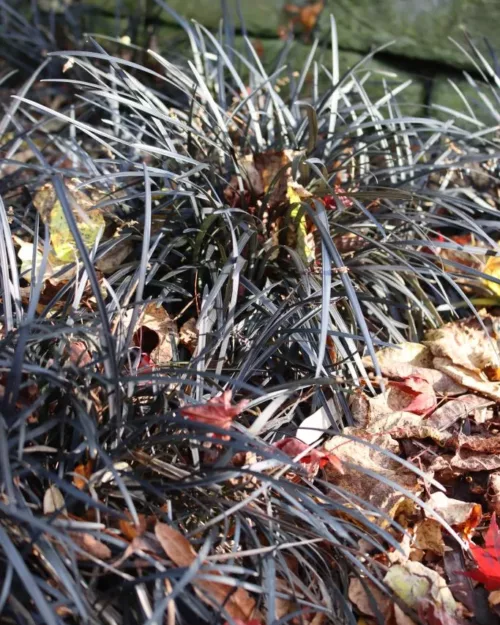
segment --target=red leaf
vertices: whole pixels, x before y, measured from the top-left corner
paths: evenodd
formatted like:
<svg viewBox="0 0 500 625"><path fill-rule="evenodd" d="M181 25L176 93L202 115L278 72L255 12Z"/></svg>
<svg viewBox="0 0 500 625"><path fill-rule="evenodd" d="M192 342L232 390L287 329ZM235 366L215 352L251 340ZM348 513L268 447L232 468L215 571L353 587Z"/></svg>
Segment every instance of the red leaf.
<svg viewBox="0 0 500 625"><path fill-rule="evenodd" d="M137 369L137 373L141 373L146 374L153 373L153 371L155 364L148 354L142 351Z"/></svg>
<svg viewBox="0 0 500 625"><path fill-rule="evenodd" d="M347 196L343 195L343 188L339 185L335 185L334 188L336 194L338 198L347 209L353 206L353 200ZM326 209L335 210L337 206L334 195L328 195L323 197L324 204Z"/></svg>
<svg viewBox="0 0 500 625"><path fill-rule="evenodd" d="M305 455L300 458L299 462L306 466L309 474L315 474L319 468L323 468L330 463L340 474L344 473L340 459L336 455L317 449L309 449ZM289 456L294 458L309 448L309 446L298 439L290 437L287 437L273 444L273 446L279 449Z"/></svg>
<svg viewBox="0 0 500 625"><path fill-rule="evenodd" d="M488 591L500 590L500 535L498 526L495 515L493 513L488 530L485 536L485 546L481 547L471 542L470 546L472 554L477 565L477 569L470 571L464 572L465 575L483 584Z"/></svg>
<svg viewBox="0 0 500 625"><path fill-rule="evenodd" d="M389 385L407 394L412 398L408 405L405 406L404 410L416 414L427 414L433 411L437 405L437 399L432 384L427 380L417 375L409 375L401 381L390 381Z"/></svg>
<svg viewBox="0 0 500 625"><path fill-rule="evenodd" d="M238 404L231 405L232 390L227 390L223 394L209 400L207 403L199 405L186 405L182 407L180 411L181 415L196 422L210 424L223 429L229 429L233 420L248 406L250 400L241 400Z"/></svg>

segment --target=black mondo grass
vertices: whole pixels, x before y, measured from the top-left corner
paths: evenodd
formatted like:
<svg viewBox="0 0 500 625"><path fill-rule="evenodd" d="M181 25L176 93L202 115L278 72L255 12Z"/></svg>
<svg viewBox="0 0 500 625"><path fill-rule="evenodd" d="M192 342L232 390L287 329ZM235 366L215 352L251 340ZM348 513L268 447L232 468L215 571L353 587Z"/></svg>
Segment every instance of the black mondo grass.
<svg viewBox="0 0 500 625"><path fill-rule="evenodd" d="M366 72L361 65L342 77L337 67L336 26L332 17L332 64L328 68L310 57L303 68L287 67L286 48L275 68L264 68L249 40L243 54L197 24L188 24L193 57L180 67L152 51L147 66L106 51L106 41L89 37L87 48L48 55L65 71L42 83L36 73L5 105L1 127L0 277L2 291L0 461L0 613L4 623L232 623L237 623L230 601L241 590L252 596L266 623L356 623L347 595L349 575L369 579L384 592L382 565L359 546L361 538L380 553L399 546L393 533L404 530L390 517L382 524L368 502L353 502L322 475L310 479L301 465L271 446L322 405L331 420L330 436L353 424L348 401L358 388L374 389L362 361L382 346L420 338L423 332L459 315L477 314L464 283L481 279L478 270L456 260L440 266L432 249L463 249L452 237L457 232L474 236L466 251L479 256L498 253L498 199L489 204L469 178L474 170L493 183L498 177L497 79L486 61L470 48L487 83L481 99L492 112L491 127L468 113L448 111L449 119L407 116L397 100L404 84L372 102L365 90ZM166 332L170 359L155 367L142 353L156 350L155 336L138 334L135 327L148 307L167 310L177 328L195 319L195 345ZM182 406L203 403L229 389L235 401L250 400L230 431L181 417ZM72 239L73 260L56 263L46 217L37 208L37 193L45 185L51 188ZM187 567L165 557L154 537L153 520L169 524L188 537L199 556ZM308 222L315 259L305 258L282 186L285 175L309 192L297 215ZM88 246L74 204L75 193L106 214L106 224ZM262 194L251 187L251 159L268 175L272 158L280 161ZM199 580L224 582L228 596L219 603L209 600ZM483 300L493 299L485 286ZM64 96L53 103L59 87ZM406 469L420 470L400 459Z"/></svg>

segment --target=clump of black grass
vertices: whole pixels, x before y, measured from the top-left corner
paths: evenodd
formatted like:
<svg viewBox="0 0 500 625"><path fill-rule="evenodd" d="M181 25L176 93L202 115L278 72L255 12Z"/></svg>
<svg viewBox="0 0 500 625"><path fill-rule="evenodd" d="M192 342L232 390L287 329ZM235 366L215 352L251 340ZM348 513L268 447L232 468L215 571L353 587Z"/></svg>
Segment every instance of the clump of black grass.
<svg viewBox="0 0 500 625"><path fill-rule="evenodd" d="M405 84L373 103L365 92L363 64L340 77L335 44L330 68L310 57L296 75L286 64L286 50L278 67L267 73L248 40L245 53L229 52L223 41L197 25L187 25L193 56L182 68L153 52L154 70L110 54L94 39L91 50L52 55L73 67L49 85L70 88L71 96L58 108L29 90L36 76L10 101L0 126L3 145L0 255L2 298L0 458L0 615L5 623L235 623L227 602L211 603L196 582L217 572L231 588L247 590L268 623L309 622L318 612L334 623L356 623L347 595L350 575L361 575L385 591L375 555L397 544L393 534L345 504L355 498L321 479L310 479L301 465L270 446L285 435L293 435L303 418L323 406L331 420L330 436L353 422L347 404L350 392L372 386L360 358L387 344L420 338L424 330L476 307L462 286L481 274L458 261L450 261L445 271L432 252L436 247L459 248L450 234L472 235L487 247L469 245L469 253L496 253L498 200L484 191L497 175L498 138L494 119L490 129L471 112L451 114L449 121L406 116L397 99ZM279 154L293 151L292 177L318 199L305 200L302 208L316 231L316 265L305 262L299 249L273 238L269 224L288 217L286 200L272 206L269 193L249 204L243 165L249 155ZM141 356L134 327L146 304L164 307L179 326L194 317L198 333L196 346L172 341L172 362L153 369ZM46 183L53 185L74 240L77 260L47 280L51 249L49 228L32 204L35 192ZM180 405L205 402L227 389L252 402L229 431L181 418ZM99 204L112 224L89 251L75 221L66 184L75 178L82 193L100 190ZM188 537L201 556L186 569L169 560L154 539L154 520L170 524ZM122 262L103 271L98 264L126 244L131 252ZM33 276L18 261L19 246L33 244ZM482 95L493 112L497 99L496 80L486 63L492 90ZM484 185L480 191L469 177L479 166ZM235 180L239 201L228 203L228 190ZM134 524L146 531L130 548ZM288 96L274 88L278 79L288 81ZM359 539L372 543L370 554L361 554ZM320 76L327 77L331 86L320 92ZM286 614L275 611L290 601Z"/></svg>

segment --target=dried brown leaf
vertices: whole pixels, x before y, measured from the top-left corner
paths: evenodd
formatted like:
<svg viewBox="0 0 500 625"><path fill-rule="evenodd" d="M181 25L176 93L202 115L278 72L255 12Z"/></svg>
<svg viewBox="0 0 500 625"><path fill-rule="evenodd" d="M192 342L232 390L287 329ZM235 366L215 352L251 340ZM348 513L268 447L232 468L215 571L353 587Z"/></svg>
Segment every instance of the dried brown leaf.
<svg viewBox="0 0 500 625"><path fill-rule="evenodd" d="M191 318L184 323L181 327L179 331L179 342L186 347L191 354L195 352L197 346L198 340L198 330L196 326L197 322L195 318Z"/></svg>
<svg viewBox="0 0 500 625"><path fill-rule="evenodd" d="M374 609L374 604L376 605L380 613L385 616L390 612L391 600L376 587L373 583L365 579L363 584L360 578L354 578L350 580L348 594L349 600L355 605L358 611L364 615L369 616L376 617L377 613Z"/></svg>
<svg viewBox="0 0 500 625"><path fill-rule="evenodd" d="M478 409L489 406L494 402L487 400L476 395L469 394L447 402L439 408L425 421L427 425L437 428L441 430L445 430L452 425L459 419L465 419L469 414L473 413Z"/></svg>
<svg viewBox="0 0 500 625"><path fill-rule="evenodd" d="M404 469L400 463L378 450L368 447L361 442L349 440L341 436L336 436L325 443L324 449L334 453L342 463L350 463L377 473L413 492L419 494L423 489L414 472ZM381 480L367 475L360 470L348 468L344 476L329 470L328 465L324 470L329 481L361 498L360 501L367 501L385 512L392 518L404 509L410 510L413 506L412 502L398 491ZM388 434L373 435L359 430L354 430L347 428L346 433L365 438L382 448L398 454L400 445ZM382 525L387 524L385 519L379 517L373 520Z"/></svg>
<svg viewBox="0 0 500 625"><path fill-rule="evenodd" d="M427 504L440 515L450 526L463 533L467 536L476 528L482 517L482 510L480 505L476 503L465 502L447 497L443 492L436 492L431 495Z"/></svg>
<svg viewBox="0 0 500 625"><path fill-rule="evenodd" d="M108 546L94 537L93 535L87 533L75 532L71 532L70 535L75 544L91 556L101 560L107 560L112 557L112 553ZM84 555L78 554L79 559L86 559Z"/></svg>
<svg viewBox="0 0 500 625"><path fill-rule="evenodd" d="M93 471L94 461L91 459L84 463L80 464L75 467L74 472L76 475L73 476L73 483L75 487L81 490L86 488L87 483L91 476Z"/></svg>
<svg viewBox="0 0 500 625"><path fill-rule="evenodd" d="M409 365L415 367L428 368L432 368L433 355L429 348L425 345L418 343L404 342L394 347L390 347L377 351L377 358L379 365L382 369L385 367L396 367L396 365ZM373 368L373 364L371 358L365 357L362 363L368 368Z"/></svg>
<svg viewBox="0 0 500 625"><path fill-rule="evenodd" d="M195 579L194 584L198 591L200 598L210 604L222 606L233 619L247 620L252 616L257 617L255 606L255 600L241 587L236 588L222 582L220 583L211 580ZM197 554L185 536L167 524L157 523L155 527L155 535L168 557L179 567L188 567L197 559ZM218 573L210 571L213 576Z"/></svg>
<svg viewBox="0 0 500 625"><path fill-rule="evenodd" d="M166 554L178 567L189 567L195 560L197 555L191 544L187 538L177 530L165 523L157 523L155 527L155 534Z"/></svg>
<svg viewBox="0 0 500 625"><path fill-rule="evenodd" d="M491 474L488 479L487 498L489 505L490 509L498 516L500 515L500 472L496 472Z"/></svg>
<svg viewBox="0 0 500 625"><path fill-rule="evenodd" d="M105 274L110 274L115 272L121 267L123 263L132 252L134 249L134 244L131 240L127 239L122 241L121 241L115 245L95 262L95 265L98 270Z"/></svg>
<svg viewBox="0 0 500 625"><path fill-rule="evenodd" d="M439 329L427 331L425 343L430 349L435 358L447 358L456 366L463 367L473 372L480 373L488 366L497 365L498 357L492 344L482 329L476 327L467 320L448 324Z"/></svg>
<svg viewBox="0 0 500 625"><path fill-rule="evenodd" d="M138 516L139 524L137 525L130 520L120 519L119 522L119 527L121 532L127 539L131 541L138 537L142 536L146 530L147 524L146 518L144 514L139 514ZM131 515L127 515L128 517Z"/></svg>
<svg viewBox="0 0 500 625"><path fill-rule="evenodd" d="M135 336L135 340L143 352L147 353L155 364L161 366L170 362L173 356L173 345L178 343L179 339L178 334L177 325L163 307L151 302L145 308L137 329Z"/></svg>
<svg viewBox="0 0 500 625"><path fill-rule="evenodd" d="M454 362L448 358L435 357L434 362L435 368L445 373L455 381L471 390L476 392L495 401L500 401L500 383L488 381L482 374L463 367L452 363Z"/></svg>
<svg viewBox="0 0 500 625"><path fill-rule="evenodd" d="M440 523L433 519L425 519L416 524L414 531L414 547L424 551L431 551L436 554L442 556L445 550L445 545L442 534L442 527Z"/></svg>

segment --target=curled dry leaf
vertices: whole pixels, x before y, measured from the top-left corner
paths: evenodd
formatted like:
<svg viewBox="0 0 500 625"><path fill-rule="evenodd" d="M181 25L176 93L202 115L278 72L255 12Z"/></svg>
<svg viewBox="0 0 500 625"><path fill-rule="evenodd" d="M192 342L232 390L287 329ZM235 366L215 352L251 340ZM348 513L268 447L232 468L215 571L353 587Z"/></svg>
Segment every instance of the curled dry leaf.
<svg viewBox="0 0 500 625"><path fill-rule="evenodd" d="M76 367L85 367L92 362L92 357L88 351L87 346L83 341L78 340L74 340L70 342L67 350L68 352L70 362Z"/></svg>
<svg viewBox="0 0 500 625"><path fill-rule="evenodd" d="M293 153L287 150L282 151L269 151L254 155L253 159L255 168L260 175L262 182L264 193L268 194L268 205L272 207L281 203L285 200L288 182L288 170L293 158Z"/></svg>
<svg viewBox="0 0 500 625"><path fill-rule="evenodd" d="M321 407L303 421L297 430L296 434L296 438L306 444L311 445L318 441L327 429L328 430L331 426L331 422L325 409ZM335 409L333 401L329 400L328 406L333 415L335 413Z"/></svg>
<svg viewBox="0 0 500 625"><path fill-rule="evenodd" d="M429 347L418 343L403 342L396 347L385 348L377 352L377 358L381 369L382 375L390 379L406 379L415 376L427 381L433 388L435 393L441 395L454 395L462 393L467 390L445 374L433 368L433 356ZM363 363L367 368L372 369L373 365L371 358L363 358Z"/></svg>
<svg viewBox="0 0 500 625"><path fill-rule="evenodd" d="M259 619L259 615L255 607L255 600L251 598L247 591L240 587L236 588L222 582L220 583L214 581L195 578L194 585L201 599L211 605L215 604L218 607L223 606L225 611L234 619L240 619L246 623L251 617ZM175 529L165 523L157 523L155 527L155 535L170 560L178 567L189 567L196 561L197 554L185 536ZM217 571L210 570L210 575L218 575Z"/></svg>
<svg viewBox="0 0 500 625"><path fill-rule="evenodd" d="M98 270L105 274L110 274L116 272L121 266L134 249L134 244L130 239L125 239L115 244L98 259L96 260L95 265Z"/></svg>
<svg viewBox="0 0 500 625"><path fill-rule="evenodd" d="M385 348L377 352L377 360L381 368L394 366L398 364L407 364L415 367L428 368L432 368L433 355L429 348L425 345L418 343L404 342L394 347ZM362 362L366 367L373 368L373 364L371 358L365 357Z"/></svg>
<svg viewBox="0 0 500 625"><path fill-rule="evenodd" d="M446 445L449 447L454 447L463 451L463 450L475 452L479 454L500 454L500 436L498 435L488 437L484 436L466 436L462 434L456 434L449 438Z"/></svg>
<svg viewBox="0 0 500 625"><path fill-rule="evenodd" d="M179 342L186 347L192 355L195 351L197 346L198 340L198 330L196 325L197 323L195 318L191 318L184 323L181 327L179 331Z"/></svg>
<svg viewBox="0 0 500 625"><path fill-rule="evenodd" d="M465 502L447 497L443 492L435 492L429 497L428 505L434 510L452 527L466 536L471 535L479 523L482 517L482 509L480 504L475 503Z"/></svg>
<svg viewBox="0 0 500 625"><path fill-rule="evenodd" d="M173 357L173 346L179 342L177 326L168 313L164 308L154 303L150 303L145 308L137 327L134 337L134 341L140 348L142 352L148 355L153 363L159 366L165 365L171 361Z"/></svg>
<svg viewBox="0 0 500 625"><path fill-rule="evenodd" d="M59 514L66 515L67 511L65 505L65 501L63 496L59 488L55 485L51 485L47 490L44 495L43 502L43 514L46 515Z"/></svg>
<svg viewBox="0 0 500 625"><path fill-rule="evenodd" d="M309 475L315 475L319 469L325 468L328 464L336 472L343 474L342 464L336 455L320 449L310 449L308 445L296 438L286 437L272 445L279 449L292 458L298 457L300 453L307 452L299 458L299 462L306 467Z"/></svg>
<svg viewBox="0 0 500 625"><path fill-rule="evenodd" d="M500 454L482 454L464 449L458 448L454 456L450 457L447 461L450 467L456 471L463 473L471 472L490 471L500 469ZM429 470L438 470L439 462L439 457L431 466Z"/></svg>
<svg viewBox="0 0 500 625"><path fill-rule="evenodd" d="M486 397L495 401L500 401L500 382L490 382L484 374L456 365L448 358L440 358L436 357L434 360L434 366L441 371L463 386Z"/></svg>
<svg viewBox="0 0 500 625"><path fill-rule="evenodd" d="M133 523L130 519L130 514L126 513L128 520L122 519L119 520L119 526L120 530L124 537L131 541L143 535L146 530L147 526L147 520L144 514L138 514L139 524Z"/></svg>

